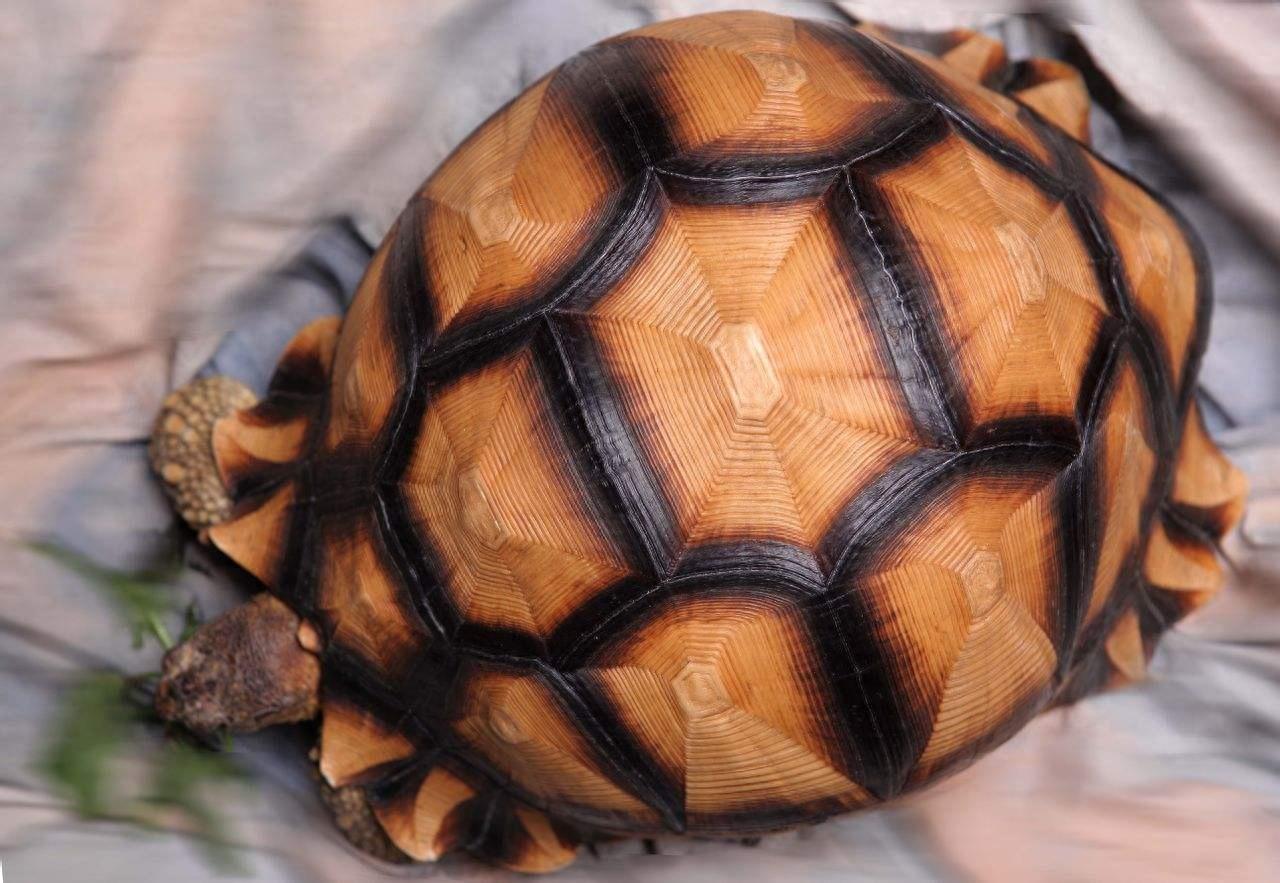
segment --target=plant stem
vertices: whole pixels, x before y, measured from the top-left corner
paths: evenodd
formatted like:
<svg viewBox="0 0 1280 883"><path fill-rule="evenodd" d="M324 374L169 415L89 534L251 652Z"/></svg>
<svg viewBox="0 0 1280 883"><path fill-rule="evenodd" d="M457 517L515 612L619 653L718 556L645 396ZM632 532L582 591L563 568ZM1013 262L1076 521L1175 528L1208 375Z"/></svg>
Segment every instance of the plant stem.
<svg viewBox="0 0 1280 883"><path fill-rule="evenodd" d="M146 614L146 622L149 628L164 650L168 651L174 646L174 642L167 629L154 612Z"/></svg>

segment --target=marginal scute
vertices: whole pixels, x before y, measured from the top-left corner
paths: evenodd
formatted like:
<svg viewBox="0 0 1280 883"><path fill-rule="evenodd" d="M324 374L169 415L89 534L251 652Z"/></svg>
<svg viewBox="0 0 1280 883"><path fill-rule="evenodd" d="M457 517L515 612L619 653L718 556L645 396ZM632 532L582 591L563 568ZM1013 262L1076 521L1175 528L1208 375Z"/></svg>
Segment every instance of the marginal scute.
<svg viewBox="0 0 1280 883"><path fill-rule="evenodd" d="M415 861L432 862L459 848L473 849L484 859L500 866L527 873L544 873L566 866L577 855L578 839L546 815L499 792L499 786L439 764L396 771L391 787L368 791L369 808L394 847Z"/></svg>
<svg viewBox="0 0 1280 883"><path fill-rule="evenodd" d="M1011 148L1047 166L1053 165L1049 149L1031 130L1020 117L1018 104L1009 96L984 88L975 88L975 83L967 72L963 72L924 51L889 44L887 52L915 62L933 75L956 109L976 124L1006 140Z"/></svg>
<svg viewBox="0 0 1280 883"><path fill-rule="evenodd" d="M335 788L352 784L379 766L410 757L416 750L414 745L401 733L382 724L374 715L350 703L326 695L324 700L320 742L320 773Z"/></svg>
<svg viewBox="0 0 1280 883"><path fill-rule="evenodd" d="M268 398L274 393L279 396L292 396L322 391L332 370L334 356L343 319L337 316L324 316L310 322L299 330L287 345L281 356L269 385Z"/></svg>
<svg viewBox="0 0 1280 883"><path fill-rule="evenodd" d="M234 502L233 517L209 530L212 543L269 587L276 586L281 559L287 550L288 532L299 503L294 473L304 463L327 392L341 321L338 317L322 317L303 327L288 344L271 379L266 397L250 409L238 411L220 420L213 428L212 446L219 474Z"/></svg>
<svg viewBox="0 0 1280 883"><path fill-rule="evenodd" d="M325 396L341 323L340 318L331 316L315 320L302 328L289 343L281 357L264 399L251 408L238 411L220 420L214 428L212 441L219 474L237 504L258 493L264 486L287 475L291 466L303 458L312 428Z"/></svg>
<svg viewBox="0 0 1280 883"><path fill-rule="evenodd" d="M1128 358L1123 361L1111 386L1111 394L1101 416L1100 427L1091 451L1096 451L1101 490L1097 505L1099 548L1091 598L1085 614L1086 626L1102 613L1115 592L1124 586L1143 520L1148 517L1150 486L1159 465L1154 443L1145 413L1144 396L1135 359Z"/></svg>
<svg viewBox="0 0 1280 883"><path fill-rule="evenodd" d="M364 789L359 786L333 787L321 780L320 786L321 798L333 817L335 824L350 843L363 853L393 864L403 864L411 859L390 840L383 825L372 811Z"/></svg>
<svg viewBox="0 0 1280 883"><path fill-rule="evenodd" d="M1105 644L1105 651L1121 682L1134 682L1143 680L1146 675L1147 657L1142 637L1138 615L1130 609L1124 613L1116 623Z"/></svg>
<svg viewBox="0 0 1280 883"><path fill-rule="evenodd" d="M1033 58L1020 63L1016 83L1010 94L1023 103L1082 143L1089 143L1090 137L1089 119L1090 99L1080 72L1070 65L1053 59Z"/></svg>
<svg viewBox="0 0 1280 883"><path fill-rule="evenodd" d="M1222 581L1221 567L1212 547L1200 540L1182 537L1175 541L1162 522L1157 522L1153 529L1143 567L1143 574L1152 586L1169 591L1187 592L1193 606L1199 606L1220 589Z"/></svg>
<svg viewBox="0 0 1280 883"><path fill-rule="evenodd" d="M373 803L373 811L396 846L416 861L434 861L461 844L467 833L466 826L459 817L476 794L476 790L443 766L435 766L421 781L419 787L407 791L397 799Z"/></svg>
<svg viewBox="0 0 1280 883"><path fill-rule="evenodd" d="M968 29L959 29L946 36L954 45L939 56L943 62L979 83L987 82L1005 66L1007 57L1003 44L998 40Z"/></svg>
<svg viewBox="0 0 1280 883"><path fill-rule="evenodd" d="M1185 517L1189 518L1214 538L1220 539L1237 524L1243 513L1249 485L1243 472L1230 462L1208 435L1197 404L1193 401L1185 419L1176 465L1170 501Z"/></svg>
<svg viewBox="0 0 1280 883"><path fill-rule="evenodd" d="M306 414L281 422L256 422L249 411L222 419L214 426L213 443L217 455L220 477L225 486L235 488L242 485L248 475L256 471L293 462L302 456L310 421Z"/></svg>
<svg viewBox="0 0 1280 883"><path fill-rule="evenodd" d="M213 545L270 588L277 584L280 560L284 554L295 505L295 489L293 484L285 484L275 488L268 496L254 498L251 508L241 507L232 518L210 528L208 534Z"/></svg>
<svg viewBox="0 0 1280 883"><path fill-rule="evenodd" d="M517 806L514 813L524 832L524 843L516 856L502 864L507 868L528 873L543 873L560 869L573 861L578 852L577 843L564 837L554 826L547 815L527 807Z"/></svg>
<svg viewBox="0 0 1280 883"><path fill-rule="evenodd" d="M1146 598L1138 602L1148 614L1145 618L1133 610L1125 612L1112 628L1104 647L1116 684L1141 680L1160 632L1208 602L1220 590L1224 576L1217 545L1237 523L1243 511L1248 485L1242 473L1227 459L1209 437L1194 399L1186 412L1169 495L1154 520L1140 568Z"/></svg>

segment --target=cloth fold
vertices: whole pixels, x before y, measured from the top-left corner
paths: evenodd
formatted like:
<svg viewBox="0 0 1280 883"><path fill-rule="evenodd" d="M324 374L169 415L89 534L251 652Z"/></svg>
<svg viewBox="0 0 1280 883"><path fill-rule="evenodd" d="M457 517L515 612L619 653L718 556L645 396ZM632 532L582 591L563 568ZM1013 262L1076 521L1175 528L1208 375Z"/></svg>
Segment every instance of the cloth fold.
<svg viewBox="0 0 1280 883"><path fill-rule="evenodd" d="M376 242L420 180L485 116L565 57L597 39L656 18L745 4L701 1L493 0L364 4L310 0L284 5L178 0L161 8L131 0L29 0L0 13L9 52L0 54L7 163L0 166L0 251L6 263L0 296L0 615L135 672L156 667L155 652L131 650L103 601L77 577L28 551L22 541L39 535L121 569L152 560L172 543L170 510L147 471L145 441L164 392L199 371L231 374L262 390L287 339L309 319L344 309ZM1096 49L1124 104L1095 107L1094 138L1100 150L1169 196L1202 234L1216 275L1217 308L1202 380L1212 431L1253 482L1250 510L1224 549L1234 568L1222 597L1165 639L1145 683L1042 716L1000 750L942 785L894 806L763 839L758 846L678 840L612 843L583 858L559 879L776 879L1274 879L1280 856L1280 495L1280 271L1270 230L1242 221L1246 213L1134 112L1157 100L1114 54L1125 38L1118 13L1084 19L1092 3L1073 4L1075 36L1040 18L1003 17L1013 3L950 3L945 23L933 5L865 2L747 4L809 16L885 15L901 26L984 24L1018 56ZM189 881L216 877L196 852L170 836L138 839L128 828L74 820L32 769L74 663L5 631L0 639L0 835L0 857L13 879L135 880L141 872ZM224 801L255 880L376 880L382 872L345 848L319 808L301 734L287 731L237 740L236 755L259 782L254 792ZM245 587L210 552L190 545L174 592L214 613L242 598ZM450 859L435 872L438 879L491 879L496 872ZM1280 192L1254 196L1280 206Z"/></svg>

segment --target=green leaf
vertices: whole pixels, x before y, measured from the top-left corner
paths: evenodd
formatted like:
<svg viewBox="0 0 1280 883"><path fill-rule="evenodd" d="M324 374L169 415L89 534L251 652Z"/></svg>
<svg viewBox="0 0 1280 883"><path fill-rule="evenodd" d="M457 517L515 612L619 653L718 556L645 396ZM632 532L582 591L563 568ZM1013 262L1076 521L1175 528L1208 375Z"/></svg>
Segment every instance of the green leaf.
<svg viewBox="0 0 1280 883"><path fill-rule="evenodd" d="M151 634L165 650L175 645L162 620L173 608L173 598L169 587L179 571L180 565L175 559L160 566L136 572L121 571L108 568L77 552L47 541L36 541L28 544L31 549L57 562L78 574L103 595L130 629L134 648L140 648L146 634Z"/></svg>
<svg viewBox="0 0 1280 883"><path fill-rule="evenodd" d="M94 672L87 675L68 692L47 750L39 762L39 769L58 791L68 798L81 816L104 817L113 815L108 778L110 761L122 748L128 732L130 715L121 695L125 683L120 675Z"/></svg>
<svg viewBox="0 0 1280 883"><path fill-rule="evenodd" d="M149 829L170 828L166 822L177 815L207 860L217 869L232 873L245 871L223 820L208 801L207 787L213 783L236 781L247 778L228 756L173 740L158 751L148 748L143 756L150 772L147 788L139 799L127 799L110 786L113 761L124 754L137 758L147 731L143 724L156 722L153 703L157 672L136 675L89 672L69 690L37 767L82 817L109 819ZM31 548L79 574L104 596L131 630L135 648L150 634L167 650L174 644L162 620L176 608L169 586L177 572L173 566L130 573L107 568L80 554L51 543L37 541ZM184 610L182 640L190 636L204 620L194 601ZM229 734L222 745L230 747Z"/></svg>
<svg viewBox="0 0 1280 883"><path fill-rule="evenodd" d="M246 776L226 755L178 743L169 743L153 766L149 789L143 799L151 807L180 813L189 823L206 858L218 868L229 872L242 870L232 842L228 837L225 822L207 801L206 787L210 784L245 780Z"/></svg>

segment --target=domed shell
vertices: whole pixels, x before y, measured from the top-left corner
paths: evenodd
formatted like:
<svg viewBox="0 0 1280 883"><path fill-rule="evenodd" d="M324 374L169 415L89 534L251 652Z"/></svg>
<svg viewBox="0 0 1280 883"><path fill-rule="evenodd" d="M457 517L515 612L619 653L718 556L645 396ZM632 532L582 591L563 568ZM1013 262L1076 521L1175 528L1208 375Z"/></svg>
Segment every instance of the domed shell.
<svg viewBox="0 0 1280 883"><path fill-rule="evenodd" d="M1207 328L1208 280L1192 237L1162 201L1089 151L1079 76L1048 61L1019 67L1012 98L978 84L1004 68L998 44L973 36L944 47L941 59L894 44L877 30L730 12L662 23L598 44L547 75L478 128L411 199L375 257L346 321L309 327L285 356L267 403L219 427L218 458L240 502L237 519L212 530L213 541L319 627L325 638L322 771L333 784L365 783L393 841L418 859L461 845L535 871L563 863L585 831L756 834L881 801L931 781L996 745L1046 705L1140 673L1159 633L1217 586L1218 567L1208 543L1237 517L1242 486L1202 431L1191 395Z"/></svg>

